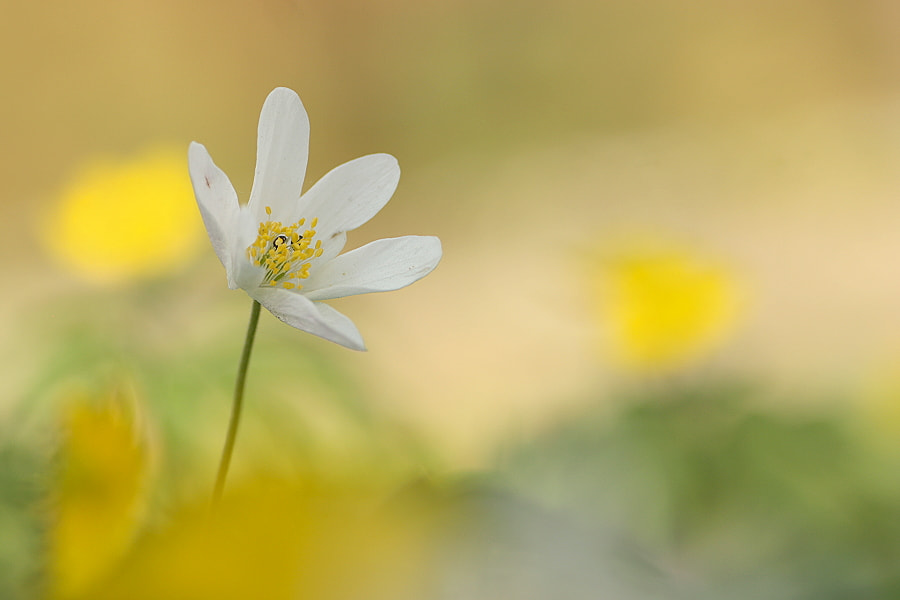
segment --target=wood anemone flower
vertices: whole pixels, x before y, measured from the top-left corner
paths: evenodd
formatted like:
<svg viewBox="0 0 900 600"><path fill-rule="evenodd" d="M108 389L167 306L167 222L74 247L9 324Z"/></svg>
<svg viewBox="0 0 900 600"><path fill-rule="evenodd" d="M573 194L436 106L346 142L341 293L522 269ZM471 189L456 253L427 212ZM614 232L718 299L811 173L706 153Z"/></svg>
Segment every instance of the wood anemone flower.
<svg viewBox="0 0 900 600"><path fill-rule="evenodd" d="M396 290L417 281L433 270L443 256L439 238L431 236L409 236L378 240L343 254L347 232L367 222L389 201L398 184L400 172L396 158L386 154L367 155L334 168L301 196L308 155L309 120L298 95L288 88L277 88L267 96L259 120L256 171L248 204L241 204L227 176L215 165L204 146L193 141L189 150L190 176L202 218L215 251L225 269L230 289L240 288L279 319L297 328L355 350L365 350L364 342L354 323L322 300L367 293Z"/></svg>

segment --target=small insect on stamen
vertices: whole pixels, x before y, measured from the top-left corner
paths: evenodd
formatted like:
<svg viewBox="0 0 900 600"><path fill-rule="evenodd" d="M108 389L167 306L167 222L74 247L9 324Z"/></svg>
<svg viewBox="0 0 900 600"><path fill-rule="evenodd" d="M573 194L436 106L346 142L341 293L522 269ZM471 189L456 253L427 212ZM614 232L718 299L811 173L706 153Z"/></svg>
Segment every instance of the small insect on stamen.
<svg viewBox="0 0 900 600"><path fill-rule="evenodd" d="M281 246L288 243L288 237L282 234L275 237L272 242L273 248L277 250Z"/></svg>

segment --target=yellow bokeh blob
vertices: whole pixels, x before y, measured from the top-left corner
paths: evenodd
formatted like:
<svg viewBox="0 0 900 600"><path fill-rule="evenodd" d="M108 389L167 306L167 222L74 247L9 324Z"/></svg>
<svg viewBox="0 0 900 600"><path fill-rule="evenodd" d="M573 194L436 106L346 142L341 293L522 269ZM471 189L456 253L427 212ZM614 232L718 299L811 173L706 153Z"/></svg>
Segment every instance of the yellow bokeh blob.
<svg viewBox="0 0 900 600"><path fill-rule="evenodd" d="M242 600L249 599L282 600L306 599L327 600L391 600L420 597L429 551L423 532L427 531L428 513L415 510L416 503L391 505L390 499L397 489L380 489L363 481L335 481L316 475L295 482L263 475L230 482L221 502L210 511L208 496L174 510L163 521L136 542L131 552L99 581L70 600Z"/></svg>
<svg viewBox="0 0 900 600"><path fill-rule="evenodd" d="M742 289L736 274L717 261L680 245L657 241L628 242L593 262L593 275L596 286L598 315L609 348L614 357L626 367L643 371L658 372L680 368L705 356L732 334L742 313L744 304Z"/></svg>
<svg viewBox="0 0 900 600"><path fill-rule="evenodd" d="M67 409L62 422L63 439L59 455L59 470L53 481L51 497L53 517L49 533L49 568L51 597L61 599L76 597L91 586L97 579L107 574L126 553L140 524L140 516L146 500L150 458L148 443L137 425L134 412L126 401L117 394L106 398L73 402Z"/></svg>
<svg viewBox="0 0 900 600"><path fill-rule="evenodd" d="M179 149L156 149L124 162L96 162L83 166L63 189L57 204L39 226L41 239L49 251L65 265L80 275L94 281L113 282L160 274L185 262L204 236L187 171L185 152Z"/></svg>
<svg viewBox="0 0 900 600"><path fill-rule="evenodd" d="M894 349L891 354L870 366L870 371L863 380L859 393L858 404L859 413L866 431L866 439L895 453L900 449L900 351Z"/></svg>

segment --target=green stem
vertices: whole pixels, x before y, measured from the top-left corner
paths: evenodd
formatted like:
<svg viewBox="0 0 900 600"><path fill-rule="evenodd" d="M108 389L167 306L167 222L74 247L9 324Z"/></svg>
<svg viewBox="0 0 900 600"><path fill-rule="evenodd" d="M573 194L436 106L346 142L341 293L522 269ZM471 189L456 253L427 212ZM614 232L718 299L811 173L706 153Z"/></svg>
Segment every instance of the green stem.
<svg viewBox="0 0 900 600"><path fill-rule="evenodd" d="M260 313L260 303L254 300L238 371L236 381L231 415L214 489L212 503L217 504L222 495L235 443L238 426L240 422L246 376Z"/></svg>

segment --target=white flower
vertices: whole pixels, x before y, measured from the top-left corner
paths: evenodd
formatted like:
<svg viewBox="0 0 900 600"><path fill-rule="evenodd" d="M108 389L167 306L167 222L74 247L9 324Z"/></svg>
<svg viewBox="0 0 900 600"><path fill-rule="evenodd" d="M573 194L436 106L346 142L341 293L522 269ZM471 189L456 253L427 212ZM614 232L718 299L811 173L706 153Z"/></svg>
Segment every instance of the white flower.
<svg viewBox="0 0 900 600"><path fill-rule="evenodd" d="M351 320L322 301L346 296L399 289L427 275L438 263L443 253L438 237L410 236L378 240L339 256L346 242L346 233L368 221L389 201L399 181L399 167L395 158L384 153L364 156L333 169L301 196L308 155L309 121L305 110L295 91L278 87L267 96L259 120L256 171L248 204L241 205L227 176L214 164L204 146L193 141L189 151L189 168L195 195L214 250L225 269L230 289L241 288L279 319L292 326L355 350L366 350L361 335Z"/></svg>

